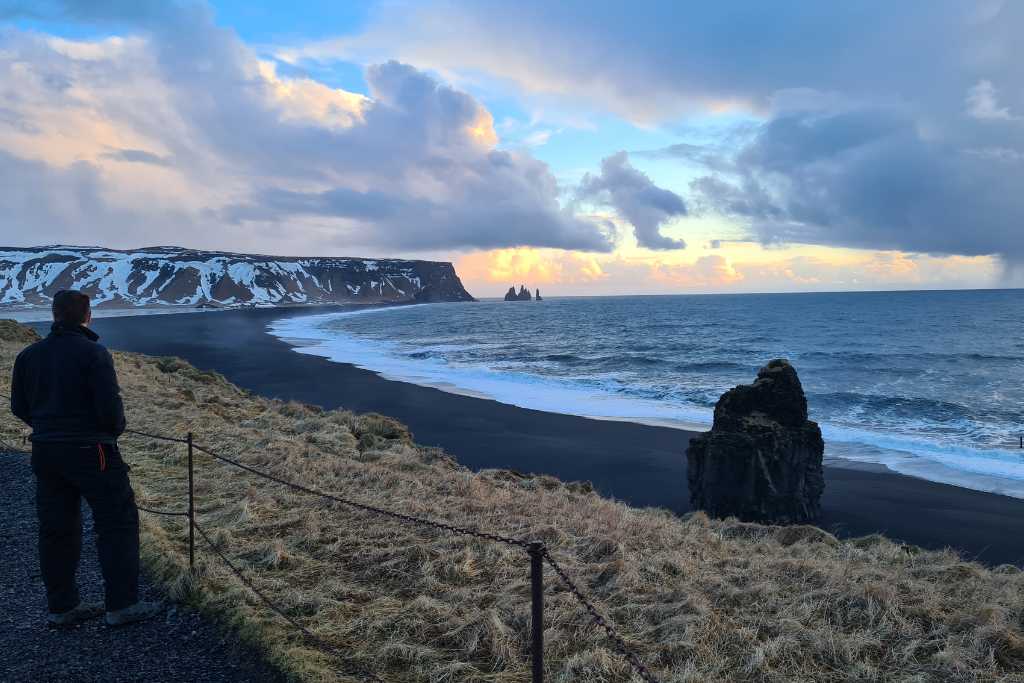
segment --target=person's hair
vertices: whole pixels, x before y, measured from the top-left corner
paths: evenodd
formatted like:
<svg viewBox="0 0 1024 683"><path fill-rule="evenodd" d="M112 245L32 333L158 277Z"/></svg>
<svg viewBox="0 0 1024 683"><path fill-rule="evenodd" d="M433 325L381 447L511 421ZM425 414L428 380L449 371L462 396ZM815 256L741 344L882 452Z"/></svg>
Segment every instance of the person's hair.
<svg viewBox="0 0 1024 683"><path fill-rule="evenodd" d="M52 303L52 310L54 321L70 325L82 325L87 321L90 310L90 297L78 290L61 290L54 295Z"/></svg>

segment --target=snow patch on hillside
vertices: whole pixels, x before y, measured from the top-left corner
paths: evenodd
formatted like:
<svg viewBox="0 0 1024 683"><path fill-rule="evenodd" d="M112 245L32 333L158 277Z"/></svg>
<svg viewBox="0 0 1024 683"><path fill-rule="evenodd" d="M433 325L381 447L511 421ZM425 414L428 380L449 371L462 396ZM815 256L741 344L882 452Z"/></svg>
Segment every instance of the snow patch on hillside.
<svg viewBox="0 0 1024 683"><path fill-rule="evenodd" d="M216 252L202 252L171 247L121 251L99 248L53 246L27 249L0 248L0 304L26 307L47 306L58 289L78 289L89 293L95 304L195 306L199 305L252 306L353 301L411 301L424 290L426 281L446 282L451 264L397 260L338 258L278 258ZM460 286L450 292L454 300L472 299Z"/></svg>

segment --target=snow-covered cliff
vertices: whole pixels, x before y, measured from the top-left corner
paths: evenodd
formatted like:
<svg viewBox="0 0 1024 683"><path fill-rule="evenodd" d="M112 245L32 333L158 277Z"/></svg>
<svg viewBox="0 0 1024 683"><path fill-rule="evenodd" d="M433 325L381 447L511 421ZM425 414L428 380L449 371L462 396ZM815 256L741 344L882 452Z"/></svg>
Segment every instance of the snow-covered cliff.
<svg viewBox="0 0 1024 683"><path fill-rule="evenodd" d="M54 293L62 289L80 289L92 297L94 306L115 307L154 305L221 305L226 306L434 301L473 301L450 263L391 259L274 257L191 250L177 247L156 247L127 251L88 247L49 246L25 248L0 248L0 308L48 306Z"/></svg>

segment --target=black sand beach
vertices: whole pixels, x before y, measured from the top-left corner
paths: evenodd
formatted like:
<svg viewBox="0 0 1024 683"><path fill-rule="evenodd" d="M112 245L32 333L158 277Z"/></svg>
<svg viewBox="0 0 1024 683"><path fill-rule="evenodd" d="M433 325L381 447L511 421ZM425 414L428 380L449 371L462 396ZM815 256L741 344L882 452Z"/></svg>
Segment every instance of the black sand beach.
<svg viewBox="0 0 1024 683"><path fill-rule="evenodd" d="M410 425L419 444L440 446L473 470L491 467L550 474L566 480L589 480L604 494L638 506L661 506L682 514L688 510L684 452L690 434L681 430L539 412L381 378L372 372L292 351L290 346L266 333L267 322L284 316L309 315L323 310L305 309L254 310L97 319L94 328L110 348L156 355L178 355L201 368L217 370L236 384L266 396L390 415ZM878 532L915 545L936 548L951 546L986 564L1024 564L1024 501L916 479L884 471L827 467L822 526L844 538Z"/></svg>

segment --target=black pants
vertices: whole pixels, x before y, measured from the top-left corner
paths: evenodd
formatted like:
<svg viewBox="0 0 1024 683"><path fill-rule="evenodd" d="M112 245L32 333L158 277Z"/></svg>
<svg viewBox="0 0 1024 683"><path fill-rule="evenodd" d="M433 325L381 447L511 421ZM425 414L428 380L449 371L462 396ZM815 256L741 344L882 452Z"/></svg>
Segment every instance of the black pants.
<svg viewBox="0 0 1024 683"><path fill-rule="evenodd" d="M116 445L75 443L33 442L32 466L36 476L40 566L47 593L48 609L53 613L65 612L77 606L79 598L76 576L81 547L81 497L85 498L92 510L99 559L104 581L106 610L118 610L138 601L139 549L139 529L138 514L128 476L129 468L124 462Z"/></svg>

